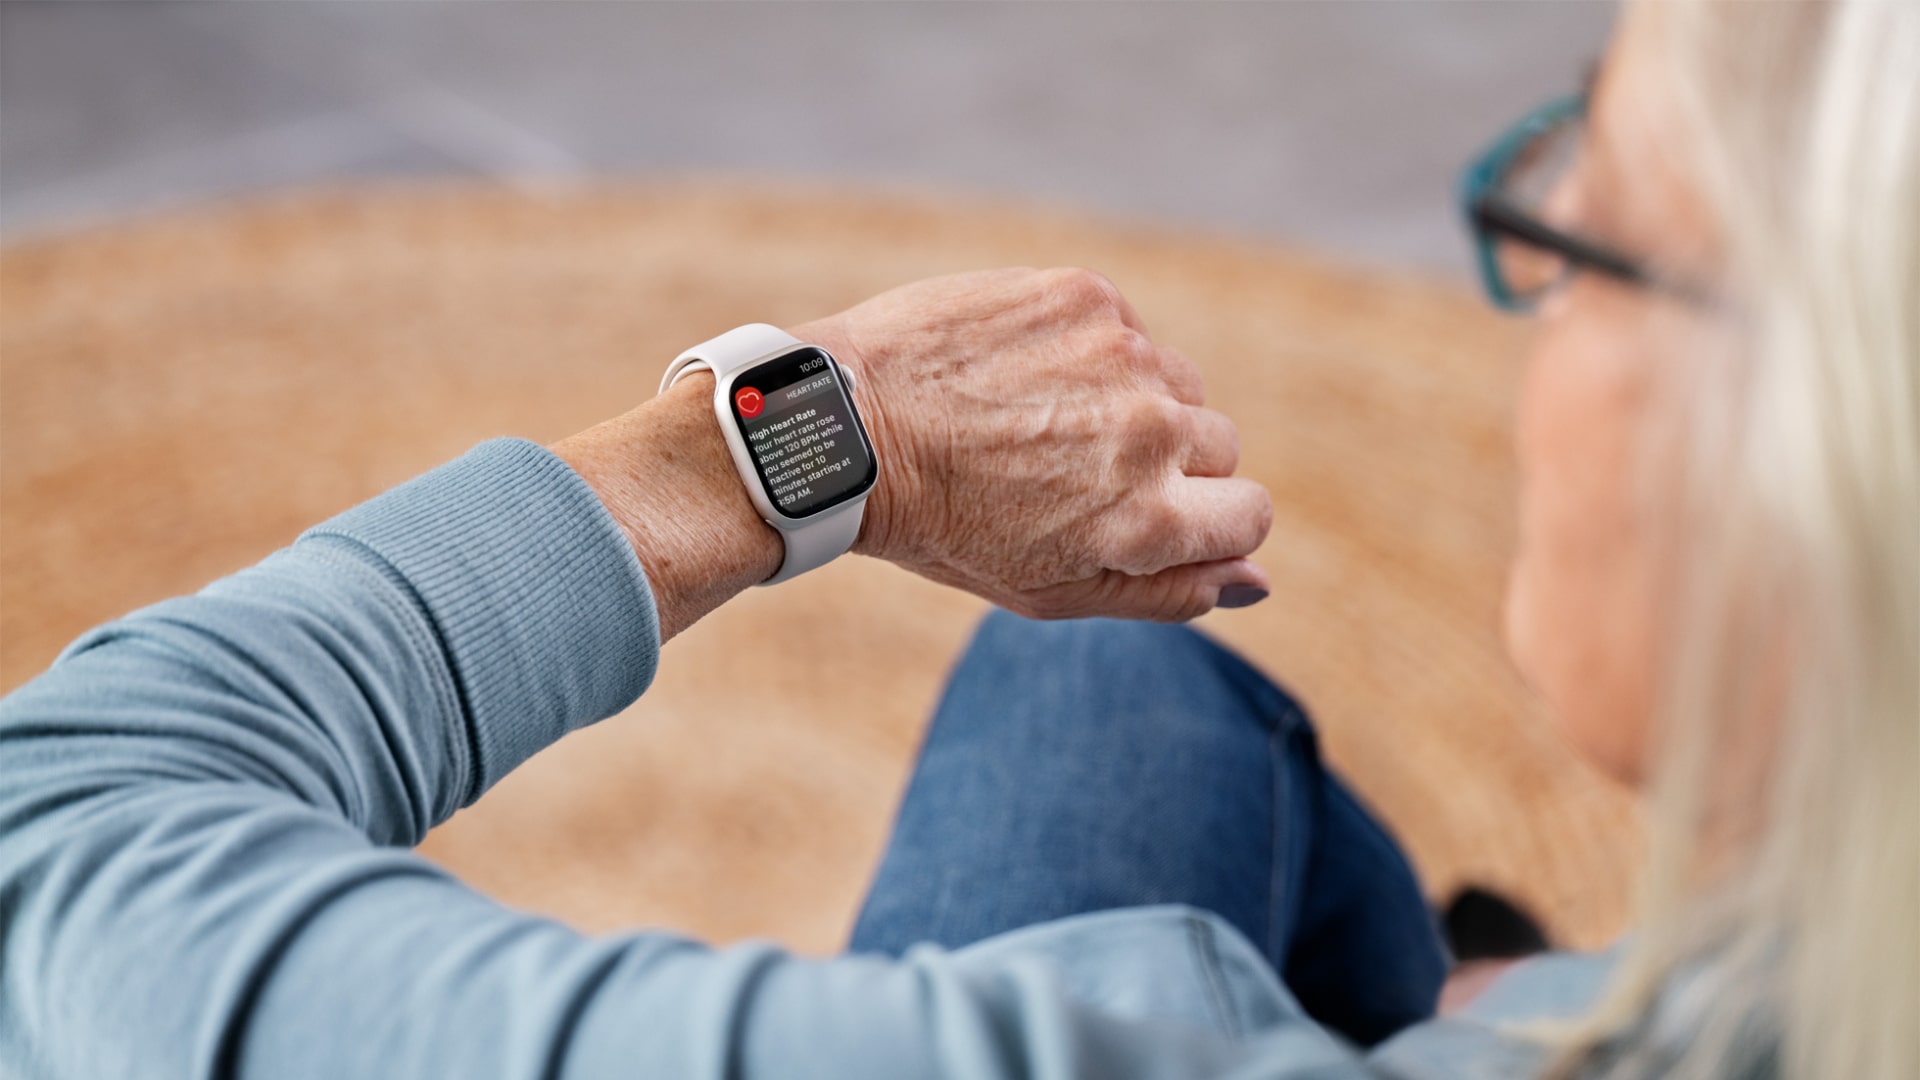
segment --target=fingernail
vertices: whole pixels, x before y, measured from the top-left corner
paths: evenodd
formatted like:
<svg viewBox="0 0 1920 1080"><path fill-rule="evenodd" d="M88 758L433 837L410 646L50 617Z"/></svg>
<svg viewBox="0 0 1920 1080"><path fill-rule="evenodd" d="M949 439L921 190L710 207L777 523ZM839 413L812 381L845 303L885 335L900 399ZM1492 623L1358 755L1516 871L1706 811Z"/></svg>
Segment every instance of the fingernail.
<svg viewBox="0 0 1920 1080"><path fill-rule="evenodd" d="M1225 609L1235 609L1249 607L1269 597L1269 590L1257 586L1242 584L1233 584L1222 588L1217 599L1217 607Z"/></svg>

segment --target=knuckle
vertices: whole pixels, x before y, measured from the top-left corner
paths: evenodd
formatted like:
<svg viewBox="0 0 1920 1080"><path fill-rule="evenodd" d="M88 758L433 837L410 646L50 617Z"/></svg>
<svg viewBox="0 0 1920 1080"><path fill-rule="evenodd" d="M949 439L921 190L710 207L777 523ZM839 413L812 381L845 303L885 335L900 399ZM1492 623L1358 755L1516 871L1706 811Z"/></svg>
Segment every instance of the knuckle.
<svg viewBox="0 0 1920 1080"><path fill-rule="evenodd" d="M1157 547L1163 549L1180 535L1183 524L1182 515L1176 507L1167 501L1157 499L1149 503L1143 514L1143 519Z"/></svg>
<svg viewBox="0 0 1920 1080"><path fill-rule="evenodd" d="M1143 395L1122 406L1114 420L1114 469L1126 478L1139 482L1177 464L1187 441L1180 417L1158 399Z"/></svg>
<svg viewBox="0 0 1920 1080"><path fill-rule="evenodd" d="M1188 430L1190 423L1186 409L1180 402L1164 394L1156 393L1149 397L1157 427L1170 433L1183 434Z"/></svg>
<svg viewBox="0 0 1920 1080"><path fill-rule="evenodd" d="M1049 272L1049 288L1063 299L1070 309L1085 312L1098 312L1104 310L1117 310L1122 298L1117 287L1104 275L1092 270L1080 267L1063 267Z"/></svg>
<svg viewBox="0 0 1920 1080"><path fill-rule="evenodd" d="M1132 368L1144 370L1152 370L1158 364L1157 347L1145 334L1132 327L1120 324L1113 331L1113 352Z"/></svg>
<svg viewBox="0 0 1920 1080"><path fill-rule="evenodd" d="M1182 451L1186 443L1185 420L1177 403L1158 395L1142 394L1135 396L1123 405L1114 423L1118 449L1115 464L1125 476L1139 478L1164 471Z"/></svg>
<svg viewBox="0 0 1920 1080"><path fill-rule="evenodd" d="M1171 449L1182 432L1184 418L1178 403L1162 395L1144 393L1128 406L1127 425L1129 437L1149 445L1163 453Z"/></svg>
<svg viewBox="0 0 1920 1080"><path fill-rule="evenodd" d="M1120 532L1114 553L1118 568L1129 572L1149 572L1166 563L1166 555L1179 535L1180 522L1178 513L1171 505L1159 498L1139 503L1129 514L1128 520Z"/></svg>
<svg viewBox="0 0 1920 1080"><path fill-rule="evenodd" d="M1160 410L1149 394L1129 395L1120 405L1119 426L1124 437L1130 440L1138 438L1155 430L1163 421Z"/></svg>
<svg viewBox="0 0 1920 1080"><path fill-rule="evenodd" d="M1131 389L1154 384L1151 375L1154 370L1153 345L1143 335L1117 320L1103 321L1076 326L1070 333L1075 353L1090 362L1086 370L1108 387Z"/></svg>

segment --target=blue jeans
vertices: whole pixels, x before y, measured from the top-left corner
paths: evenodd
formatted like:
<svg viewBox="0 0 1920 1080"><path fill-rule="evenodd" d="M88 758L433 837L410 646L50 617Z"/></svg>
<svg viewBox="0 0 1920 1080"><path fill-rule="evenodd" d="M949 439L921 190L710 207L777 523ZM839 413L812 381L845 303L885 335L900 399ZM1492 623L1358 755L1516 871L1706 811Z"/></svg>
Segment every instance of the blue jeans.
<svg viewBox="0 0 1920 1080"><path fill-rule="evenodd" d="M1414 874L1395 842L1319 759L1313 730L1297 703L1241 659L1191 628L1106 620L1041 623L998 612L988 617L954 671L928 733L886 852L853 933L851 949L897 954L918 941L954 948L1008 930L1090 911L1171 902L1206 908L1230 922L1262 950L1305 1009L1319 1021L1366 1046L1431 1015L1450 963Z"/></svg>

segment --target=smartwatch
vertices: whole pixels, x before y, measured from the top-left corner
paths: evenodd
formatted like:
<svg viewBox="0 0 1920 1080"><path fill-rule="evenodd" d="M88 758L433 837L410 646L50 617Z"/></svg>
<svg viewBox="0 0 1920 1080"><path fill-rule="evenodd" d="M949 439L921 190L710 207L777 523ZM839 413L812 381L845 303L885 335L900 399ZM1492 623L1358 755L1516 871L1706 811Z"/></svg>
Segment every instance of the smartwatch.
<svg viewBox="0 0 1920 1080"><path fill-rule="evenodd" d="M853 378L828 352L766 324L748 324L682 352L668 368L659 387L662 393L690 372L707 368L716 376L714 407L728 449L756 511L783 539L785 552L781 566L763 585L773 585L825 564L850 549L858 534L866 499L877 481L878 467L872 445L852 399Z"/></svg>

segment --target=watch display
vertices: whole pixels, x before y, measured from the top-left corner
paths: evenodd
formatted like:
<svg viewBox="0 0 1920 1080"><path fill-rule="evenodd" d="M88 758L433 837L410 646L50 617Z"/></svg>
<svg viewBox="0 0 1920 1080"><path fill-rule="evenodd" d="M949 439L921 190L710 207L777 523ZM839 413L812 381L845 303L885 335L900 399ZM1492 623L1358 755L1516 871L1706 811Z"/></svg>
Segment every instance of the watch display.
<svg viewBox="0 0 1920 1080"><path fill-rule="evenodd" d="M731 412L770 502L784 518L805 518L857 497L873 487L878 472L868 437L853 407L838 368L825 351L811 346L800 348L738 373L729 389Z"/></svg>

